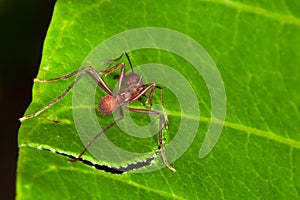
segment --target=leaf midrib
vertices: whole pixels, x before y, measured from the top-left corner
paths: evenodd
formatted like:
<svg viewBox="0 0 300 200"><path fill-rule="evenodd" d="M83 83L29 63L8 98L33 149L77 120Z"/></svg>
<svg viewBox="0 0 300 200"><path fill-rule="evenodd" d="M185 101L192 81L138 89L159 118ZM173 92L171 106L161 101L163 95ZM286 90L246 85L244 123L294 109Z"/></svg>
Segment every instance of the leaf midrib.
<svg viewBox="0 0 300 200"><path fill-rule="evenodd" d="M300 149L300 142L290 138L286 138L274 133L274 132L262 130L253 127L247 126L243 124L239 124L231 122L220 120L219 119L202 116L197 116L185 114L184 112L178 112L167 110L168 116L179 117L183 117L187 119L193 120L197 120L201 122L206 122L207 124L214 123L221 125L222 124L226 127L232 128L232 129L244 132L266 138L283 144L287 145L291 147ZM62 108L60 108L56 110L51 114L53 115L58 114L63 112L67 112L69 110L79 108L79 109L86 108L92 108L87 106L77 107L65 106ZM34 127L38 127L38 124L36 124L30 132L34 131ZM43 117L47 119L47 116Z"/></svg>

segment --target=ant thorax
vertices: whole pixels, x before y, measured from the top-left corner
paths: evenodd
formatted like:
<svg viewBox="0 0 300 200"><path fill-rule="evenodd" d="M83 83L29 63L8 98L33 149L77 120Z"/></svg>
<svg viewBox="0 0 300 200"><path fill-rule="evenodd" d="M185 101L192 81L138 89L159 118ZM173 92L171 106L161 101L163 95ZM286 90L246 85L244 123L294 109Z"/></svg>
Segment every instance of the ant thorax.
<svg viewBox="0 0 300 200"><path fill-rule="evenodd" d="M121 104L126 104L130 102L130 100L137 96L144 88L143 81L142 83L142 78L140 75L136 74L133 72L132 72L125 76L124 77L125 88L124 91L120 93L119 97L117 97L117 101L118 99Z"/></svg>

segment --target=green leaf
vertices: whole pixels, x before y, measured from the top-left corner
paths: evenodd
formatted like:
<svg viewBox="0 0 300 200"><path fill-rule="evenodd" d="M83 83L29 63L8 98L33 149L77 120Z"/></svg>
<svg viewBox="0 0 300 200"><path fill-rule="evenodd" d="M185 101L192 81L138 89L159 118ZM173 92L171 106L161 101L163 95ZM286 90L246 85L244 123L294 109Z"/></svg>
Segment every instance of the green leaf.
<svg viewBox="0 0 300 200"><path fill-rule="evenodd" d="M210 95L205 83L189 63L171 52L153 49L147 49L129 52L134 66L152 62L160 63L170 66L184 76L195 91L202 116L183 116L192 121L200 121L196 136L188 150L172 164L178 172L173 173L166 167L156 171L145 173L129 173L118 175L99 170L81 162L68 163L69 155L78 156L83 147L75 126L72 113L72 92L68 94L58 103L37 117L23 121L19 131L19 153L17 177L17 199L127 199L131 198L146 199L274 199L299 199L300 193L299 169L300 145L299 127L300 111L300 90L297 86L300 75L300 4L295 1L245 1L241 2L216 0L210 1L147 1L133 2L112 0L108 1L57 1L44 45L42 60L37 78L42 79L49 79L62 76L80 68L84 60L97 45L106 39L120 32L141 27L162 27L178 31L191 37L203 46L215 62L221 74L226 89L227 101L227 113L222 134L213 150L204 158L200 159L198 153L210 123L211 113ZM63 92L74 81L74 77L68 80L49 83L35 82L33 89L33 101L24 115L31 114L48 104ZM128 151L153 153L157 150L156 135L149 138L136 138L120 131L116 125L105 134L114 144ZM170 124L169 132L164 132L166 146L172 141L180 123L180 104L170 90L166 90L164 94L166 108ZM83 159L105 166L116 164L94 158L87 152ZM132 117L137 124L148 125L149 117L133 114ZM104 126L112 122L114 117L98 115L99 123ZM112 78L117 72L104 78L112 88L117 80ZM94 105L105 94L98 89ZM135 107L142 107L144 99L135 103ZM159 96L157 91L153 102L159 102ZM112 54L119 55L121 51L117 50ZM103 60L99 54L99 66ZM181 85L174 79L174 85ZM147 158L142 156L135 161ZM100 148L100 153L106 149Z"/></svg>

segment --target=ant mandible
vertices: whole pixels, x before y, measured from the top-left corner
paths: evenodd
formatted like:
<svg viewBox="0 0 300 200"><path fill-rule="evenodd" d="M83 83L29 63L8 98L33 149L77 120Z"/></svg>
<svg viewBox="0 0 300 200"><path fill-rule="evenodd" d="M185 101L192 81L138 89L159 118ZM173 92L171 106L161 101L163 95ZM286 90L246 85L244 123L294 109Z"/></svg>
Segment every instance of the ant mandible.
<svg viewBox="0 0 300 200"><path fill-rule="evenodd" d="M164 164L173 172L177 172L176 171L167 160L162 141L162 126L163 120L162 116L164 117L165 127L168 130L168 122L167 115L164 108L163 93L163 88L154 83L148 84L143 84L142 77L134 72L132 65L127 52L123 52L118 58L105 61L105 64L120 60L125 55L131 67L131 72L127 75L125 75L125 63L123 62L115 65L108 69L99 72L94 68L90 66L84 67L64 76L47 80L34 79L35 82L53 82L67 79L76 75L79 74L73 82L62 94L49 104L35 113L23 117L18 120L22 121L35 117L52 106L63 98L84 75L88 75L97 85L105 91L108 95L103 97L99 102L98 107L99 112L105 115L113 114L118 108L120 114L119 118L105 128L91 139L77 158L69 161L70 162L75 162L81 159L82 155L86 152L90 145L101 135L124 118L123 108L132 112L155 115L159 117L159 123L158 142ZM105 82L100 75L102 74L106 75L119 68L122 67L118 79L117 92L114 94ZM137 109L128 107L127 105L139 99L147 93L149 90L150 92L147 102L148 101L150 108L148 109ZM162 108L162 113L152 110L152 99L156 88L160 89L160 93ZM125 85L125 89L121 92L121 86L123 82Z"/></svg>

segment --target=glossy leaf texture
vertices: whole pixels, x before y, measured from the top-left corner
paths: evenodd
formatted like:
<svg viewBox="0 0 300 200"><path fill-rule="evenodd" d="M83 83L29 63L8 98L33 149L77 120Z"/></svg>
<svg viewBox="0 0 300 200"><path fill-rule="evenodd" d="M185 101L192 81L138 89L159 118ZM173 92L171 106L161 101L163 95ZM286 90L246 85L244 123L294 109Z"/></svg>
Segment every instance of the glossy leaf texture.
<svg viewBox="0 0 300 200"><path fill-rule="evenodd" d="M186 116L188 119L200 121L197 135L189 149L173 164L178 172L172 173L167 168L147 173L128 173L119 175L99 170L81 162L69 164L67 155L77 156L83 147L76 130L72 114L72 92L61 101L37 117L22 122L19 132L19 152L17 176L17 199L142 199L300 199L300 193L300 138L300 89L298 85L300 78L300 4L295 1L240 1L214 0L200 1L196 0L180 1L140 1L132 2L115 0L105 1L88 0L84 1L72 1L58 0L55 6L53 17L45 41L38 78L49 79L64 75L78 69L85 58L99 43L111 36L124 31L141 27L162 27L178 31L191 37L203 46L215 62L224 82L227 98L227 113L222 134L214 149L205 158L200 159L198 155L210 122L211 114L211 105L209 93L203 80L193 70L186 61L168 52L151 49L129 52L134 66L150 62L156 62L167 64L183 74L196 92L201 112L201 116ZM74 79L49 83L35 83L33 87L33 100L25 114L31 114L49 103L62 93ZM157 149L156 136L149 139L131 137L121 133L117 127L113 127L106 135L109 139L122 148L138 152L153 152ZM170 127L165 144L171 141L180 123L180 110L172 92L165 91L165 105L170 121ZM132 115L137 123L147 123L149 119L138 115ZM99 115L99 121L109 124L114 118ZM87 153L85 159L104 165L109 164L94 159ZM112 76L107 76L108 83L116 83ZM105 93L99 91L99 99ZM175 79L174 84L179 84Z"/></svg>

